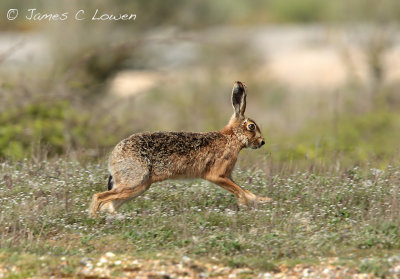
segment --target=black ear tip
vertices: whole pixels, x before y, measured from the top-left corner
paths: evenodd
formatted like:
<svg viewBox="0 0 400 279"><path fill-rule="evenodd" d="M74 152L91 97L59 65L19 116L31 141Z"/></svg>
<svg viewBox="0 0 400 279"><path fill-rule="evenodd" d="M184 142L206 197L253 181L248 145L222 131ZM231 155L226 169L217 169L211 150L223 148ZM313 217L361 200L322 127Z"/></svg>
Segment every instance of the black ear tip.
<svg viewBox="0 0 400 279"><path fill-rule="evenodd" d="M240 92L245 91L246 87L246 86L243 82L239 81L236 81L234 84L233 90L237 92Z"/></svg>

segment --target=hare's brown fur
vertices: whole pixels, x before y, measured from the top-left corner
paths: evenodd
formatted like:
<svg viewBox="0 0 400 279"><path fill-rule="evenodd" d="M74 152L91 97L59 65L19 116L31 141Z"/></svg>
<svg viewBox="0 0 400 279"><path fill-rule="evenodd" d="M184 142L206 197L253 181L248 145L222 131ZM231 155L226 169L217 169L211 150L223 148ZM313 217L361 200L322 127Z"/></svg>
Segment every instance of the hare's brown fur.
<svg viewBox="0 0 400 279"><path fill-rule="evenodd" d="M125 202L136 197L146 191L152 183L168 179L183 178L202 178L210 181L233 193L238 199L239 204L251 205L258 201L270 201L270 198L260 198L236 184L231 178L232 171L236 162L240 150L246 147L257 148L264 144L264 140L258 127L253 120L243 116L246 104L246 86L240 82L236 82L233 89L232 101L235 112L227 126L220 131L203 133L177 132L166 132L144 133L135 134L117 144L109 158L110 183L112 177L112 188L108 191L94 194L90 210L90 214L96 218L98 210L103 209L114 212Z"/></svg>

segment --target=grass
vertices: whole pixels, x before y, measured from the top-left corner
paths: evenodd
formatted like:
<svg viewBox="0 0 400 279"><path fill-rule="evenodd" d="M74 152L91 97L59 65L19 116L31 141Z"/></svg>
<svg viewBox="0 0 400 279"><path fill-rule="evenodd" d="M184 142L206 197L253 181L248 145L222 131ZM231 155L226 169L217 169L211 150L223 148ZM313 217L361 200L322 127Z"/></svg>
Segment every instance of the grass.
<svg viewBox="0 0 400 279"><path fill-rule="evenodd" d="M325 258L337 257L341 261L358 265L361 272L372 272L382 277L391 265L386 259L400 252L399 195L400 168L390 166L384 169L364 169L356 168L330 173L315 174L308 171L267 175L261 171L236 170L235 178L238 183L257 194L273 197L274 203L249 210L237 208L235 198L229 193L205 181L199 180L166 181L153 186L146 194L123 207L119 216L115 218L103 215L97 221L87 217L87 208L92 194L106 189L107 172L104 165L91 163L86 165L60 159L55 161L35 162L27 160L19 162L5 162L0 165L0 223L0 262L7 266L12 278L22 278L34 274L49 275L63 262L62 257L68 257L70 264L63 272L71 275L82 257L95 257L110 251L118 255L133 255L138 258L179 258L186 256L197 259L206 259L234 267L249 267L256 270L275 270L281 262L288 264L302 262L314 264Z"/></svg>

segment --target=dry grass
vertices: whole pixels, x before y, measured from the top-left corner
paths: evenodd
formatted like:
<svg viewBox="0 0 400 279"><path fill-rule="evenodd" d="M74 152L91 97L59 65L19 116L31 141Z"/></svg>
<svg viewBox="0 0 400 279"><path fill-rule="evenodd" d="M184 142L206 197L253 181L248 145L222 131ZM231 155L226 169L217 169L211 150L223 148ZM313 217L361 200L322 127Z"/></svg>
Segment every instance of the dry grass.
<svg viewBox="0 0 400 279"><path fill-rule="evenodd" d="M0 183L0 213L1 227L0 250L4 253L26 253L40 257L44 255L50 256L92 257L110 251L120 255L134 253L138 258L165 257L180 258L185 255L194 258L212 258L217 262L234 266L245 266L258 270L270 269L283 262L307 262L329 257L335 257L350 264L360 264L364 258L373 257L384 260L384 265L374 259L373 272L387 272L390 266L384 259L399 252L400 245L399 214L399 190L400 170L396 167L388 167L382 170L353 168L349 170L317 175L309 172L283 172L267 175L261 171L249 171L237 170L235 177L240 184L258 194L272 196L274 203L249 210L238 210L233 196L216 186L204 181L168 181L155 185L143 196L125 206L117 217L104 216L97 220L87 218L87 207L92 193L106 189L106 172L103 164L85 164L61 160L35 163L27 160L17 163L4 162L1 166L2 179ZM369 270L368 262L364 262L364 269Z"/></svg>

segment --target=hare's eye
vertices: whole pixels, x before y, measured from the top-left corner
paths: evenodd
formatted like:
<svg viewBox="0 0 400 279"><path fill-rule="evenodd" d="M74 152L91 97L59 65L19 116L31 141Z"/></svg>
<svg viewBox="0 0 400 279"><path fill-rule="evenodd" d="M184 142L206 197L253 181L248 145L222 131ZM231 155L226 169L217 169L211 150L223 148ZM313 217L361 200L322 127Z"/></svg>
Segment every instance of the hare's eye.
<svg viewBox="0 0 400 279"><path fill-rule="evenodd" d="M251 123L249 124L248 124L247 128L249 128L247 129L251 131L255 130L255 126L256 128L255 124Z"/></svg>

